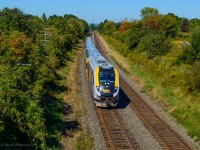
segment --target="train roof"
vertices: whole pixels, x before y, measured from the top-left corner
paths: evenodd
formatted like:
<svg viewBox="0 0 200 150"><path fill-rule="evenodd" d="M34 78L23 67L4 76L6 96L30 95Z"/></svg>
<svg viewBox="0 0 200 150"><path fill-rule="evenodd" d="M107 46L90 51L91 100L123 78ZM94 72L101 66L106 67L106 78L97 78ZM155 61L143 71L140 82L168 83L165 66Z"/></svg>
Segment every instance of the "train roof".
<svg viewBox="0 0 200 150"><path fill-rule="evenodd" d="M87 57L94 56L101 56L101 55L94 45L91 37L89 37L86 39L86 43L85 47L87 51Z"/></svg>
<svg viewBox="0 0 200 150"><path fill-rule="evenodd" d="M90 62L91 66L93 69L93 71L96 67L100 66L101 68L108 69L113 68L111 64L104 58L96 48L94 45L91 37L88 37L86 40L85 48L86 54L87 57L89 62Z"/></svg>
<svg viewBox="0 0 200 150"><path fill-rule="evenodd" d="M92 68L93 68L93 71L96 67L101 66L103 68L108 69L112 68L112 65L102 56L90 56L88 59L90 63Z"/></svg>

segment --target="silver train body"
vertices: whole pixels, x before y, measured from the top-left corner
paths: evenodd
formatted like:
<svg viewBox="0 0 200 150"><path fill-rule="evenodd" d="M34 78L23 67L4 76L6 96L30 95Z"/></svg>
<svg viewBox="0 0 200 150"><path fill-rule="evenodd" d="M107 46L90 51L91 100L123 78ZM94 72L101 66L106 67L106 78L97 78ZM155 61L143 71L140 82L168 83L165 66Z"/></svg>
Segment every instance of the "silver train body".
<svg viewBox="0 0 200 150"><path fill-rule="evenodd" d="M116 107L119 101L119 74L117 70L101 55L94 45L91 37L88 37L86 40L84 52L85 52L86 68L86 74L88 79L89 85L90 90L91 90L94 102L95 103L97 107Z"/></svg>

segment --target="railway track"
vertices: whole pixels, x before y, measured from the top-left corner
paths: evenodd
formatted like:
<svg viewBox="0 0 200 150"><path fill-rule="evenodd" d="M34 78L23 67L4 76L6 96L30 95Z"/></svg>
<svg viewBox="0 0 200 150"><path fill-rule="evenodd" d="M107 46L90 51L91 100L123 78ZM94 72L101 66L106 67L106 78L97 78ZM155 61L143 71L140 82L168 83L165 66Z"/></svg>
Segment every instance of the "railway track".
<svg viewBox="0 0 200 150"><path fill-rule="evenodd" d="M130 131L128 130L117 112L117 110L113 109L96 108L97 116L98 116L103 134L106 141L107 148L113 150L117 149L130 150L130 149L132 150L139 149L135 140L131 135Z"/></svg>
<svg viewBox="0 0 200 150"><path fill-rule="evenodd" d="M182 139L180 135L175 132L170 126L159 117L147 103L143 100L125 80L121 75L120 81L120 85L121 89L125 94L122 94L124 95L120 97L121 101L128 101L129 104L132 109L137 115L148 130L154 138L154 139L158 141L158 142L162 148L163 149L168 149L179 150L177 149L184 150L189 150L191 149L189 145ZM96 37L95 33L93 38L95 42L97 48L104 57L107 58L105 54L103 50L102 52L103 47L100 42L97 36Z"/></svg>

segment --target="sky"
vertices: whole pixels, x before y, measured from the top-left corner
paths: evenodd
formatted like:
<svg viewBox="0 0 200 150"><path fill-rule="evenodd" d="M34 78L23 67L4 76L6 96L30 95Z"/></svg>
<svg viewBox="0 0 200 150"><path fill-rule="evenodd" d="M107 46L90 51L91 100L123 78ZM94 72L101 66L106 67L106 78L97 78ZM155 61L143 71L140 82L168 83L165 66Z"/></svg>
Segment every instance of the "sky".
<svg viewBox="0 0 200 150"><path fill-rule="evenodd" d="M64 14L72 14L87 21L89 23L98 23L102 22L106 19L111 20L115 22L119 22L124 19L133 20L141 20L140 12L144 7L148 7L155 8L159 11L160 14L165 14L172 13L180 17L184 17L189 19L196 18L200 18L200 0L190 0L192 1L186 0L0 0L0 8L1 10L6 7L11 8L18 8L26 14L30 14L35 15L41 17L44 12L47 17L54 15L54 14L60 16L64 16Z"/></svg>

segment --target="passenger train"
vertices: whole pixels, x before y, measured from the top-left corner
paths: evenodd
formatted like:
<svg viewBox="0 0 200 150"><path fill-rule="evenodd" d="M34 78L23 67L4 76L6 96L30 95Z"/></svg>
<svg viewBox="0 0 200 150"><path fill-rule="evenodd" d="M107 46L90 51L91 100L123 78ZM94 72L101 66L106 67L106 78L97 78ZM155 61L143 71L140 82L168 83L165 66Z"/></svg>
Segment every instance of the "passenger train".
<svg viewBox="0 0 200 150"><path fill-rule="evenodd" d="M93 97L94 103L95 103L97 107L116 107L119 101L119 74L116 68L111 65L99 52L94 45L91 37L87 37L85 44L84 53L85 51L86 69L86 73L88 80L90 89Z"/></svg>

